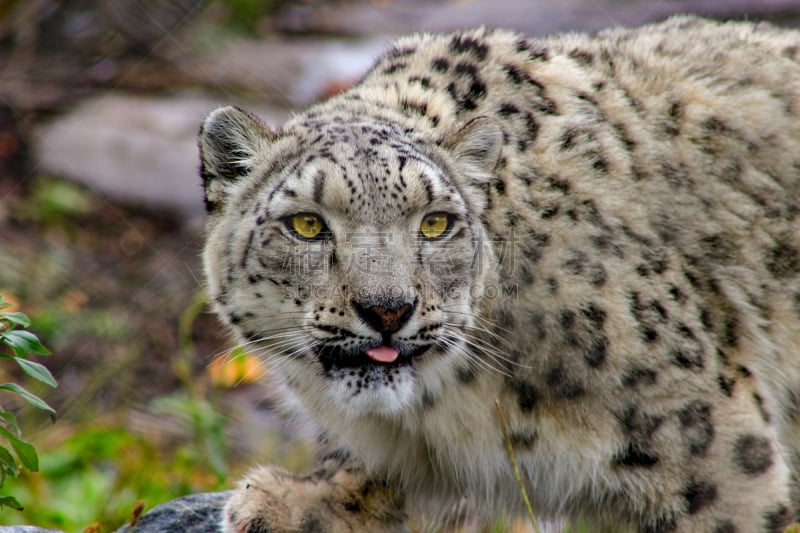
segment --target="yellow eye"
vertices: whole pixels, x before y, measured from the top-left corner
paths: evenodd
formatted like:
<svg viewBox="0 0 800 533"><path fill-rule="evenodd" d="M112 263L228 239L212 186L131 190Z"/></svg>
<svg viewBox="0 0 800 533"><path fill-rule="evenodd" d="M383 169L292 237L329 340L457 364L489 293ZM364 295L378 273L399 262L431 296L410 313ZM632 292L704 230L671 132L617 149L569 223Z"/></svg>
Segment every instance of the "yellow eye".
<svg viewBox="0 0 800 533"><path fill-rule="evenodd" d="M440 212L426 215L423 219L420 226L420 230L423 236L428 239L435 239L443 236L449 228L451 224L451 217L449 214Z"/></svg>
<svg viewBox="0 0 800 533"><path fill-rule="evenodd" d="M324 228L324 225L321 218L315 214L307 213L300 213L292 216L290 220L290 227L299 237L306 239L313 239L319 237Z"/></svg>

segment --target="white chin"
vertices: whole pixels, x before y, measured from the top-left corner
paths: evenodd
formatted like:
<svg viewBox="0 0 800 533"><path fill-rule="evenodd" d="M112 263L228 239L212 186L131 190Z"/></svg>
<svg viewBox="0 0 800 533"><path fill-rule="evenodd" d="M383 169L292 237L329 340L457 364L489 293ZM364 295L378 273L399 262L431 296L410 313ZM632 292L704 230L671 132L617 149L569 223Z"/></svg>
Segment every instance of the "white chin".
<svg viewBox="0 0 800 533"><path fill-rule="evenodd" d="M376 414L386 416L396 415L410 406L415 395L415 382L414 371L409 367L397 367L391 368L373 367L365 369L347 369L333 370L329 372L327 392L328 398L340 411L356 416L368 414Z"/></svg>

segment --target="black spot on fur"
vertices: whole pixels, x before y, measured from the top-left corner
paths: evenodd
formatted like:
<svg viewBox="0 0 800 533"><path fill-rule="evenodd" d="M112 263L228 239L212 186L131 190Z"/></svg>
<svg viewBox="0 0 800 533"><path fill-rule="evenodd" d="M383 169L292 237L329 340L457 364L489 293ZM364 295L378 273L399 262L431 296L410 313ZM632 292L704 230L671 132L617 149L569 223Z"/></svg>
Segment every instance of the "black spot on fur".
<svg viewBox="0 0 800 533"><path fill-rule="evenodd" d="M550 219L554 217L559 213L560 209L560 205L554 204L556 205L547 205L542 208L541 217L544 219Z"/></svg>
<svg viewBox="0 0 800 533"><path fill-rule="evenodd" d="M425 410L432 408L436 404L436 399L433 395L429 390L425 389L422 395L422 405Z"/></svg>
<svg viewBox="0 0 800 533"><path fill-rule="evenodd" d="M467 111L477 109L477 100L483 98L486 93L486 86L480 79L477 74L477 67L467 62L461 62L456 65L454 70L459 79L448 84L446 89L460 108Z"/></svg>
<svg viewBox="0 0 800 533"><path fill-rule="evenodd" d="M444 58L437 58L432 61L432 68L436 71L444 73L449 69L450 63L448 59Z"/></svg>
<svg viewBox="0 0 800 533"><path fill-rule="evenodd" d="M717 378L718 385L720 389L723 394L728 397L732 397L733 389L736 381L732 378L723 374L719 374Z"/></svg>
<svg viewBox="0 0 800 533"><path fill-rule="evenodd" d="M714 324L711 313L707 308L701 307L699 310L699 318L704 330L708 332L713 331L714 327Z"/></svg>
<svg viewBox="0 0 800 533"><path fill-rule="evenodd" d="M711 416L711 406L704 402L697 400L691 402L678 412L678 416L685 445L691 455L700 456L705 455L714 437L715 432Z"/></svg>
<svg viewBox="0 0 800 533"><path fill-rule="evenodd" d="M423 116L427 116L428 107L427 103L421 102L414 102L406 99L400 100L400 105L403 110L412 114Z"/></svg>
<svg viewBox="0 0 800 533"><path fill-rule="evenodd" d="M584 65L589 65L593 63L594 59L594 54L586 50L574 49L569 52L568 56L572 58Z"/></svg>
<svg viewBox="0 0 800 533"><path fill-rule="evenodd" d="M642 467L647 468L655 466L659 461L658 457L651 453L631 443L629 443L625 450L618 454L613 459L613 465L621 467Z"/></svg>
<svg viewBox="0 0 800 533"><path fill-rule="evenodd" d="M256 518L246 526L245 533L274 533L271 527L264 518L260 516Z"/></svg>
<svg viewBox="0 0 800 533"><path fill-rule="evenodd" d="M508 78L512 83L518 85L526 80L527 76L520 68L514 65L510 64L503 65L503 70L505 71Z"/></svg>
<svg viewBox="0 0 800 533"><path fill-rule="evenodd" d="M473 366L467 366L465 367L458 367L456 370L456 377L460 383L464 384L468 384L474 382L477 376L477 369Z"/></svg>
<svg viewBox="0 0 800 533"><path fill-rule="evenodd" d="M669 533L677 530L677 524L675 516L670 513L649 520L639 528L638 533Z"/></svg>
<svg viewBox="0 0 800 533"><path fill-rule="evenodd" d="M729 347L736 347L739 342L739 319L734 315L729 315L725 320L723 327L722 337L721 340L724 346Z"/></svg>
<svg viewBox="0 0 800 533"><path fill-rule="evenodd" d="M584 386L573 378L567 371L564 366L559 364L550 369L545 376L545 380L548 386L550 386L556 396L569 400L576 399L584 395L586 391Z"/></svg>
<svg viewBox="0 0 800 533"><path fill-rule="evenodd" d="M773 463L773 454L770 442L766 437L759 436L751 434L745 434L738 437L734 445L734 461L737 467L744 473L751 476L755 476L763 473L771 467Z"/></svg>
<svg viewBox="0 0 800 533"><path fill-rule="evenodd" d="M420 84L423 88L428 89L432 88L432 83L430 78L428 77L414 76L409 77L409 82L411 83L415 82Z"/></svg>
<svg viewBox="0 0 800 533"><path fill-rule="evenodd" d="M734 525L731 520L723 520L716 523L713 533L737 533L736 527Z"/></svg>
<svg viewBox="0 0 800 533"><path fill-rule="evenodd" d="M681 130L681 122L684 112L684 106L680 101L676 101L671 104L668 114L669 119L664 126L664 132L670 136L676 136L680 134Z"/></svg>
<svg viewBox="0 0 800 533"><path fill-rule="evenodd" d="M588 266L588 278L591 285L596 288L602 287L607 282L608 276L604 266L600 263L593 263Z"/></svg>
<svg viewBox="0 0 800 533"><path fill-rule="evenodd" d="M501 116L507 117L511 115L515 114L519 112L519 108L513 104L509 103L502 103L498 111Z"/></svg>
<svg viewBox="0 0 800 533"><path fill-rule="evenodd" d="M592 340L588 350L584 355L584 357L588 365L593 368L598 368L603 365L607 357L608 349L608 341L605 336L601 336Z"/></svg>
<svg viewBox="0 0 800 533"><path fill-rule="evenodd" d="M547 335L547 330L545 326L545 319L542 313L532 311L527 314L527 325L531 328L530 331L534 338L540 341L546 340Z"/></svg>
<svg viewBox="0 0 800 533"><path fill-rule="evenodd" d="M624 125L615 122L612 126L617 134L618 138L624 144L627 151L633 151L637 144L637 142L633 139L631 137ZM602 82L599 84L602 85Z"/></svg>
<svg viewBox="0 0 800 533"><path fill-rule="evenodd" d="M344 503L344 507L346 511L354 513L358 513L362 510L360 502L357 500L351 500L353 501L348 501Z"/></svg>
<svg viewBox="0 0 800 533"><path fill-rule="evenodd" d="M664 420L664 416L658 415L654 415L643 412L638 406L631 404L621 413L617 414L617 418L619 422L623 432L631 441L640 443L649 441L653 434L660 426Z"/></svg>
<svg viewBox="0 0 800 533"><path fill-rule="evenodd" d="M696 349L674 349L671 353L672 363L681 368L695 372L701 371L704 367L703 351Z"/></svg>
<svg viewBox="0 0 800 533"><path fill-rule="evenodd" d="M307 511L302 517L300 525L299 533L324 533L328 530L320 518L312 511Z"/></svg>
<svg viewBox="0 0 800 533"><path fill-rule="evenodd" d="M755 404L758 409L763 421L769 424L770 420L770 416L767 410L763 399L759 393L753 392L752 396Z"/></svg>
<svg viewBox="0 0 800 533"><path fill-rule="evenodd" d="M408 65L407 63L398 62L391 64L383 70L383 74L391 74L395 72L407 69Z"/></svg>
<svg viewBox="0 0 800 533"><path fill-rule="evenodd" d="M517 397L517 402L522 412L530 412L539 400L539 394L536 388L531 384L525 381L517 380L513 380L511 383L511 387L514 391Z"/></svg>
<svg viewBox="0 0 800 533"><path fill-rule="evenodd" d="M792 521L791 511L785 504L780 504L764 513L764 526L767 533L782 533L785 527L789 525Z"/></svg>
<svg viewBox="0 0 800 533"><path fill-rule="evenodd" d="M548 289L549 290L551 294L555 294L557 291L559 287L559 280L553 277L548 277L546 281Z"/></svg>
<svg viewBox="0 0 800 533"><path fill-rule="evenodd" d="M702 124L703 128L713 133L718 134L727 133L731 131L725 122L721 119L717 117L711 117Z"/></svg>
<svg viewBox="0 0 800 533"><path fill-rule="evenodd" d="M547 187L564 195L566 195L570 192L571 186L569 181L561 179L555 176L552 176L545 179L545 183Z"/></svg>
<svg viewBox="0 0 800 533"><path fill-rule="evenodd" d="M572 148L575 144L575 139L578 133L574 128L568 128L561 134L559 146L561 151L566 151Z"/></svg>
<svg viewBox="0 0 800 533"><path fill-rule="evenodd" d="M531 113L526 112L524 116L526 132L528 141L532 141L536 139L538 135L540 126L536 120Z"/></svg>
<svg viewBox="0 0 800 533"><path fill-rule="evenodd" d="M794 275L800 273L800 252L796 247L789 243L779 243L770 251L766 265L767 269L778 278L786 278Z"/></svg>
<svg viewBox="0 0 800 533"><path fill-rule="evenodd" d="M565 330L570 330L574 326L576 314L570 310L563 310L560 315L559 322Z"/></svg>
<svg viewBox="0 0 800 533"><path fill-rule="evenodd" d="M657 331L651 327L643 327L641 330L643 340L647 343L653 343L659 339L659 335Z"/></svg>
<svg viewBox="0 0 800 533"><path fill-rule="evenodd" d="M456 54L469 53L481 60L486 58L489 48L487 44L475 38L462 35L455 35L451 40L449 47L450 51Z"/></svg>
<svg viewBox="0 0 800 533"><path fill-rule="evenodd" d="M625 371L622 377L622 384L626 387L633 387L639 385L654 385L657 379L657 374L655 370L643 367L632 367Z"/></svg>
<svg viewBox="0 0 800 533"><path fill-rule="evenodd" d="M412 55L416 52L416 47L411 46L403 48L394 48L387 53L387 57L392 58L397 58L406 57Z"/></svg>
<svg viewBox="0 0 800 533"><path fill-rule="evenodd" d="M590 321L592 326L599 329L603 326L606 319L607 313L594 302L590 302L587 307L581 309L581 315Z"/></svg>
<svg viewBox="0 0 800 533"><path fill-rule="evenodd" d="M525 431L511 431L509 434L509 439L514 448L519 449L531 449L535 444L538 438L537 432L524 430Z"/></svg>
<svg viewBox="0 0 800 533"><path fill-rule="evenodd" d="M800 291L794 293L793 298L793 303L795 312L798 318L800 318Z"/></svg>
<svg viewBox="0 0 800 533"><path fill-rule="evenodd" d="M684 276L693 288L697 289L701 289L702 287L701 281L698 275L694 272L689 270L684 270Z"/></svg>
<svg viewBox="0 0 800 533"><path fill-rule="evenodd" d="M711 504L716 500L718 495L716 486L710 482L704 481L691 481L684 489L683 496L686 501L686 511L690 514L694 514Z"/></svg>
<svg viewBox="0 0 800 533"><path fill-rule="evenodd" d="M709 235L701 239L700 243L703 248L706 255L713 261L720 264L728 264L736 257L739 247L734 238L729 235L722 233Z"/></svg>
<svg viewBox="0 0 800 533"><path fill-rule="evenodd" d="M665 250L657 247L651 247L643 251L642 255L643 259L647 262L651 270L656 274L660 275L667 271L669 267L669 258Z"/></svg>
<svg viewBox="0 0 800 533"><path fill-rule="evenodd" d="M655 342L660 339L660 335L656 328L656 324L663 323L667 320L668 314L665 306L655 299L648 300L644 300L640 294L634 291L630 293L629 297L630 301L630 312L639 324L639 328L644 342L649 343Z"/></svg>
<svg viewBox="0 0 800 533"><path fill-rule="evenodd" d="M536 43L530 42L524 39L519 39L516 43L516 49L519 53L526 52L528 57L533 60L546 61L550 59L550 55L549 50Z"/></svg>

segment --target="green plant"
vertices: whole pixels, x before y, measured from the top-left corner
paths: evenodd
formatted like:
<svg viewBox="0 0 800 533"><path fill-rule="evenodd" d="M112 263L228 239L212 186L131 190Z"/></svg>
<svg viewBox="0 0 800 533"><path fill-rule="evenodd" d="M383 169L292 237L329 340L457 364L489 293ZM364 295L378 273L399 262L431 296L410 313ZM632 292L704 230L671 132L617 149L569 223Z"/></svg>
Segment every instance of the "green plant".
<svg viewBox="0 0 800 533"><path fill-rule="evenodd" d="M52 387L56 387L57 383L45 366L27 359L32 355L50 355L49 350L42 345L37 336L25 329L31 326L28 316L20 312L0 311L0 342L8 352L0 352L0 357L15 361L24 373L36 380ZM33 445L22 439L22 435L14 413L0 407L0 437L9 444L23 467L31 471L38 471L39 465L38 455ZM17 384L9 382L0 384L0 389L16 394L33 407L46 411L54 419L56 413L46 402ZM4 486L6 477L10 475L15 478L20 474L16 460L7 446L0 445L0 489ZM12 496L0 496L0 508L6 506L19 510L24 509L17 499ZM0 294L0 310L11 307Z"/></svg>

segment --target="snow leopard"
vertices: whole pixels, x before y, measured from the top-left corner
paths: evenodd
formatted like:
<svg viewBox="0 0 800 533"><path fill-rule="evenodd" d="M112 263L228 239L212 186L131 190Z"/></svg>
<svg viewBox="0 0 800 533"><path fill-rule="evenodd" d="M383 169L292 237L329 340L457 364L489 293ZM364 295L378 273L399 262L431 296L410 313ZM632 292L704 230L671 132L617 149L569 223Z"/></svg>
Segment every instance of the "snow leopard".
<svg viewBox="0 0 800 533"><path fill-rule="evenodd" d="M763 23L721 22L682 15L639 28L533 38L503 29L479 28L444 34L418 34L398 39L356 85L297 114L278 129L236 106L213 110L198 135L208 221L204 261L210 300L242 347L263 358L281 407L308 427L320 449L320 467L303 477L265 466L242 481L225 508L224 531L405 531L407 516L445 517L464 509L483 520L525 513L524 495L537 516L586 523L593 530L712 533L779 532L796 519L800 506L796 480L800 471L800 32Z"/></svg>

